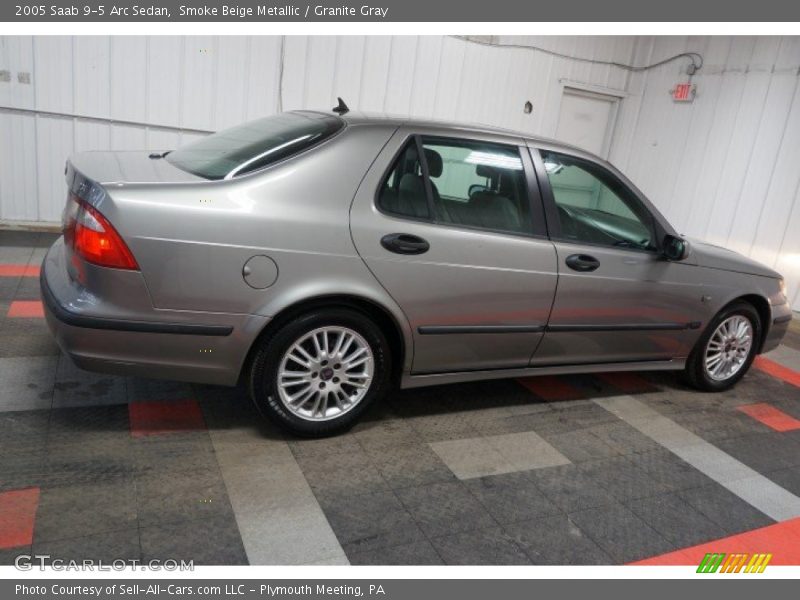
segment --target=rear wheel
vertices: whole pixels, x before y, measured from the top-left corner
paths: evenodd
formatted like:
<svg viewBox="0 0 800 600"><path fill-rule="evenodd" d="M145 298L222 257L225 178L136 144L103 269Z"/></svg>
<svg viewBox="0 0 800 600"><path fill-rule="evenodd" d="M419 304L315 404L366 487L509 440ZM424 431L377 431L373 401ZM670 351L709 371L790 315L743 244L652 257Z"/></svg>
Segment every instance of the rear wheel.
<svg viewBox="0 0 800 600"><path fill-rule="evenodd" d="M741 300L730 305L717 314L697 343L687 362L685 373L690 384L699 389L714 392L729 389L745 375L755 356L761 335L761 323L758 313L752 305Z"/></svg>
<svg viewBox="0 0 800 600"><path fill-rule="evenodd" d="M250 373L250 392L253 400L262 413L280 426L297 435L313 437L335 434L351 426L371 403L385 394L388 389L391 369L390 351L383 332L365 315L352 309L320 309L292 320L280 329L257 350Z"/></svg>

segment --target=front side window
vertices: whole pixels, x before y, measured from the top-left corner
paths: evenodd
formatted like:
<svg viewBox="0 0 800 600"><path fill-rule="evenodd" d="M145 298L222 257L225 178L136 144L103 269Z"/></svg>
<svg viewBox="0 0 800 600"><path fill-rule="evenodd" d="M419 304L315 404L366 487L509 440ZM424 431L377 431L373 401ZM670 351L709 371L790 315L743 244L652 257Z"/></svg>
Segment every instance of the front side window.
<svg viewBox="0 0 800 600"><path fill-rule="evenodd" d="M426 182L418 145L414 139L408 144L393 166L378 195L379 206L386 212L413 218L431 219L438 223L515 233L531 233L530 206L525 174L518 148L499 144L461 140L421 137L421 145L428 177Z"/></svg>
<svg viewBox="0 0 800 600"><path fill-rule="evenodd" d="M572 241L644 250L655 250L652 216L633 193L611 173L599 165L579 158L543 150L542 157L557 208L561 232L560 238Z"/></svg>
<svg viewBox="0 0 800 600"><path fill-rule="evenodd" d="M330 137L344 127L344 123L338 116L309 112L288 112L261 119L218 132L182 147L168 154L165 159L178 168L207 179L216 180L252 172L302 151Z"/></svg>

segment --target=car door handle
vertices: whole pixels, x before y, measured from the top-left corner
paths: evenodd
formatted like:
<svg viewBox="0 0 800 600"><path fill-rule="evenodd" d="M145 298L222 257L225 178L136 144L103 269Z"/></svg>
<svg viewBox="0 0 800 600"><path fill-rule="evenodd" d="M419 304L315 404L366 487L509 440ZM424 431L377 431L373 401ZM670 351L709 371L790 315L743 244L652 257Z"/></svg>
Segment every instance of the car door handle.
<svg viewBox="0 0 800 600"><path fill-rule="evenodd" d="M600 262L595 258L591 256L582 254L575 254L567 257L565 261L568 267L576 271L583 272L590 272L595 270L600 266Z"/></svg>
<svg viewBox="0 0 800 600"><path fill-rule="evenodd" d="M399 233L392 233L382 237L380 241L382 246L387 250L394 253L410 255L422 254L428 251L430 247L429 243L425 239L411 234Z"/></svg>

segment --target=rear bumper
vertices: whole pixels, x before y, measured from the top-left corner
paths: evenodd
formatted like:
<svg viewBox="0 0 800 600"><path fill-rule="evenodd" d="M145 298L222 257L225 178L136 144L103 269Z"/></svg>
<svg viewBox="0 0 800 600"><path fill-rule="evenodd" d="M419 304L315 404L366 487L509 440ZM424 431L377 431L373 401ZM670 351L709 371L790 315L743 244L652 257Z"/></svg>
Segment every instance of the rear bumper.
<svg viewBox="0 0 800 600"><path fill-rule="evenodd" d="M63 242L59 239L45 257L41 270L40 283L46 320L60 347L80 368L108 373L224 385L235 385L248 352L253 342L268 321L265 316L153 309L140 273L108 273L124 282L118 286L127 296L126 305L117 304L111 290L104 299L69 278L66 267ZM141 301L130 301L130 295L139 293Z"/></svg>

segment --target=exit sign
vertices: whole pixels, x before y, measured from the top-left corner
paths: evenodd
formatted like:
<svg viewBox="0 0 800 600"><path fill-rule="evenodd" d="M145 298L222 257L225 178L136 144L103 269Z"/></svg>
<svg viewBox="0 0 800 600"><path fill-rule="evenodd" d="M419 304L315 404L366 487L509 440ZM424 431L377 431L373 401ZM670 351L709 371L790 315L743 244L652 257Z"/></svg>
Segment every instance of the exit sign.
<svg viewBox="0 0 800 600"><path fill-rule="evenodd" d="M672 97L675 102L692 102L695 96L696 88L695 84L687 83L683 83L681 84L676 84L672 91Z"/></svg>

